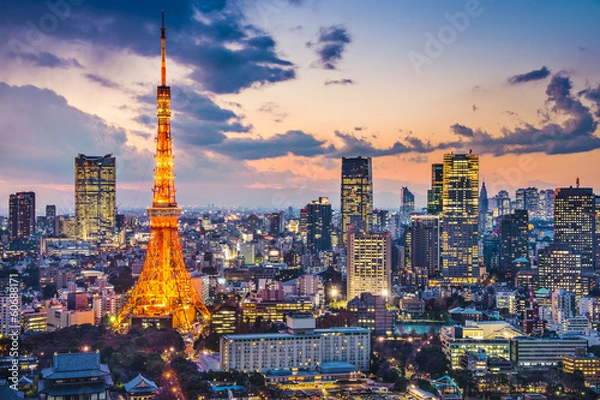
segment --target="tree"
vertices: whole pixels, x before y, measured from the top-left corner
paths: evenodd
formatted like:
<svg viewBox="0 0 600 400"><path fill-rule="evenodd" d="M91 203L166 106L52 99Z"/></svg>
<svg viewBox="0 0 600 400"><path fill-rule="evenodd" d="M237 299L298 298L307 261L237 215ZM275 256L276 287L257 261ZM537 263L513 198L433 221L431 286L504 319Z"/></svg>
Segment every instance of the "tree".
<svg viewBox="0 0 600 400"><path fill-rule="evenodd" d="M42 290L42 295L44 299L51 299L56 295L58 294L56 286L53 284L47 284Z"/></svg>
<svg viewBox="0 0 600 400"><path fill-rule="evenodd" d="M425 373L429 373L431 377L436 378L447 374L450 369L450 363L443 352L435 347L430 346L426 347L422 347L415 357L415 362L420 371Z"/></svg>

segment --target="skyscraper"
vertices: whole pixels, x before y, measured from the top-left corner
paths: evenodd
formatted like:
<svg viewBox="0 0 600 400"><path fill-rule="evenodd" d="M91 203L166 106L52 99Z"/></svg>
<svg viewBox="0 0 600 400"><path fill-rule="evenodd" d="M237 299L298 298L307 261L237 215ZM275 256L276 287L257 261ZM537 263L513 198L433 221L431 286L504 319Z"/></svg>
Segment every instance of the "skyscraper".
<svg viewBox="0 0 600 400"><path fill-rule="evenodd" d="M538 253L539 281L540 287L545 288L552 292L556 289L563 289L577 296L587 295L587 291L582 283L582 270L581 255L574 252L572 248L568 245L562 244L551 244Z"/></svg>
<svg viewBox="0 0 600 400"><path fill-rule="evenodd" d="M103 156L87 156L80 153L75 159L75 213L78 239L94 242L109 238L114 233L115 223L115 191L116 159L110 154Z"/></svg>
<svg viewBox="0 0 600 400"><path fill-rule="evenodd" d="M206 324L210 318L210 314L194 286L184 264L178 229L181 210L178 206L176 200L174 161L170 123L171 112L170 103L171 98L170 87L166 85L166 52L165 45L166 39L163 13L163 24L161 30L161 85L157 87L158 118L157 145L155 157L156 163L154 174L153 203L148 210L150 221L150 237L142 272L130 296L115 322L117 328L126 328L131 317L131 324L152 325L161 327L170 326L187 331L192 329L201 316Z"/></svg>
<svg viewBox="0 0 600 400"><path fill-rule="evenodd" d="M540 204L540 216L542 220L549 221L553 220L554 216L554 190L550 189L546 189L548 190L543 190L539 192Z"/></svg>
<svg viewBox="0 0 600 400"><path fill-rule="evenodd" d="M513 279L515 271L512 268L514 260L522 258L528 259L528 212L525 210L516 210L511 214L505 215L501 217L500 230L501 241L500 252L500 267L502 271L507 274L507 278Z"/></svg>
<svg viewBox="0 0 600 400"><path fill-rule="evenodd" d="M479 228L481 232L485 232L486 228L486 222L489 205L487 190L484 182L483 181L481 188L479 196Z"/></svg>
<svg viewBox="0 0 600 400"><path fill-rule="evenodd" d="M269 222L269 233L276 236L284 232L285 228L285 215L283 211L279 212L276 212L266 215L267 219Z"/></svg>
<svg viewBox="0 0 600 400"><path fill-rule="evenodd" d="M52 236L57 236L58 226L57 228L56 209L56 205L46 205L45 213L46 221L46 233Z"/></svg>
<svg viewBox="0 0 600 400"><path fill-rule="evenodd" d="M595 214L596 218L595 223L596 227L595 240L596 269L600 268L600 195L595 196Z"/></svg>
<svg viewBox="0 0 600 400"><path fill-rule="evenodd" d="M400 193L400 210L399 208L400 224L403 225L410 225L410 215L414 212L415 208L414 194L406 187L402 187Z"/></svg>
<svg viewBox="0 0 600 400"><path fill-rule="evenodd" d="M433 163L432 166L431 189L427 190L427 213L430 215L441 215L443 203L442 204L443 182L443 170L444 165L441 163Z"/></svg>
<svg viewBox="0 0 600 400"><path fill-rule="evenodd" d="M18 192L14 194L9 195L9 231L11 239L27 239L35 233L36 225L35 200L35 192Z"/></svg>
<svg viewBox="0 0 600 400"><path fill-rule="evenodd" d="M520 210L527 210L529 214L530 219L538 218L540 213L540 195L538 189L534 187L529 187L527 188L519 188L516 192L515 209Z"/></svg>
<svg viewBox="0 0 600 400"><path fill-rule="evenodd" d="M439 218L436 216L426 215L415 215L411 217L410 233L411 231L411 248L410 252L411 260L411 266L414 272L421 269L427 270L429 277L434 277L440 272L439 251L440 247L439 236Z"/></svg>
<svg viewBox="0 0 600 400"><path fill-rule="evenodd" d="M478 240L479 236L478 221L479 155L470 152L466 154L456 154L452 153L444 155L443 189L443 207L442 262L444 276L457 283L474 283L479 276Z"/></svg>
<svg viewBox="0 0 600 400"><path fill-rule="evenodd" d="M506 215L511 213L511 202L509 194L506 190L500 190L495 197L497 209L497 215L500 216Z"/></svg>
<svg viewBox="0 0 600 400"><path fill-rule="evenodd" d="M582 188L578 187L560 188L555 189L555 208L554 231L554 242L571 246L575 253L581 254L581 264L583 272L589 272L594 270L595 248L595 233L596 229L595 212L595 197L592 188Z"/></svg>
<svg viewBox="0 0 600 400"><path fill-rule="evenodd" d="M306 207L306 223L307 245L308 249L314 254L318 254L319 252L331 250L332 246L331 238L332 228L332 207L327 197L319 197L319 199L307 204Z"/></svg>
<svg viewBox="0 0 600 400"><path fill-rule="evenodd" d="M366 292L376 295L388 296L390 294L391 282L391 236L389 232L387 233L349 233L348 256L348 261L347 296L349 300Z"/></svg>
<svg viewBox="0 0 600 400"><path fill-rule="evenodd" d="M349 158L343 157L342 162L341 187L341 207L342 239L343 245L347 245L348 241L348 233L351 227L357 231L371 232L372 223L373 199L372 163L370 157L357 157Z"/></svg>

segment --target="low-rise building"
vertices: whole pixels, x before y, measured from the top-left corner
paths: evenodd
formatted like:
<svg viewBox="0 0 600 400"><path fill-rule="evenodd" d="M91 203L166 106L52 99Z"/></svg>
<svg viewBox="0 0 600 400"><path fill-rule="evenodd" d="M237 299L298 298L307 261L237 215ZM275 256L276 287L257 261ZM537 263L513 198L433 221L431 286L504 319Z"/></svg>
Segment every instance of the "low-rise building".
<svg viewBox="0 0 600 400"><path fill-rule="evenodd" d="M579 355L565 355L562 362L563 371L569 373L574 373L579 370L583 373L585 385L589 387L595 387L600 386L600 358L595 357L593 354L586 354L584 352Z"/></svg>
<svg viewBox="0 0 600 400"><path fill-rule="evenodd" d="M261 318L263 321L280 322L284 322L288 315L299 312L312 312L314 306L312 300L308 299L295 299L291 298L282 300L263 300L259 298L252 298L242 301L242 314L243 322L247 322L252 323L256 322L257 318Z"/></svg>
<svg viewBox="0 0 600 400"><path fill-rule="evenodd" d="M85 324L89 324L94 325L95 321L94 310L81 311L58 309L49 309L47 312L47 331L52 332L67 327Z"/></svg>
<svg viewBox="0 0 600 400"><path fill-rule="evenodd" d="M482 349L477 350L479 351L474 352L470 351L462 355L460 364L463 369L470 372L475 376L483 376L487 375L488 371L488 358L485 351Z"/></svg>
<svg viewBox="0 0 600 400"><path fill-rule="evenodd" d="M266 372L270 370L289 370L293 369L308 370L316 370L325 363L332 362L346 362L353 365L359 370L368 370L370 359L370 337L371 333L368 329L356 327L348 328L314 329L315 325L314 317L306 315L288 317L288 333L262 334L223 335L220 344L221 358L221 369L225 371L232 370Z"/></svg>
<svg viewBox="0 0 600 400"><path fill-rule="evenodd" d="M368 329L376 333L387 334L392 332L394 328L395 315L387 310L387 304L386 297L382 296L375 296L368 292L363 292L360 297L356 297L348 302L347 309L354 318L358 326Z"/></svg>
<svg viewBox="0 0 600 400"><path fill-rule="evenodd" d="M523 336L511 338L510 358L514 365L518 368L528 369L556 367L565 355L573 355L578 351L587 350L587 340L578 337L570 338L538 338Z"/></svg>
<svg viewBox="0 0 600 400"><path fill-rule="evenodd" d="M477 352L481 349L490 357L510 359L510 338L521 334L504 321L492 322L482 322L476 323L468 320L466 326L443 327L440 333L440 337L442 344L442 349L450 361L453 369L459 369L463 354L470 352Z"/></svg>

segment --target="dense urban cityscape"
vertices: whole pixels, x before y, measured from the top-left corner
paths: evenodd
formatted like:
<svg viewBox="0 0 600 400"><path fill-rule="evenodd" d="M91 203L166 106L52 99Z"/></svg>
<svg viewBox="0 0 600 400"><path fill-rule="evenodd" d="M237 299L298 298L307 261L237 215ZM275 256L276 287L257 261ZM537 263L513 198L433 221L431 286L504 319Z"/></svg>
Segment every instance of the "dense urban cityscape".
<svg viewBox="0 0 600 400"><path fill-rule="evenodd" d="M424 203L410 186L397 187L394 207L376 208L379 157L368 149L337 157L337 199L324 195L294 199L305 206L248 206L240 195L238 205L181 206L177 197L183 194L175 175L179 136L176 123L177 103L170 100L178 85L167 78L168 16L163 10L162 23L149 30L161 62L152 64L157 76L153 178L145 177L153 195L148 208L120 206L119 148L110 153L71 154L73 209L50 202L31 187L8 195L7 215L0 217L0 398L54 400L288 399L501 399L505 400L590 399L600 398L600 192L577 175L560 186L503 186L496 181L490 194L481 170L492 155L464 148L464 142L442 145L439 159L421 165L429 175ZM548 98L573 113L565 125L580 123L575 118L588 112L594 133L598 125L590 110L571 94L570 79L557 73L548 86ZM477 6L466 4L464 16L478 17ZM58 11L77 6L71 0L54 4ZM567 145L544 137L542 146ZM576 164L583 174L599 165ZM553 93L551 86L568 85L567 92ZM466 136L486 135L458 125L454 130L471 130ZM295 146L282 139L281 146Z"/></svg>

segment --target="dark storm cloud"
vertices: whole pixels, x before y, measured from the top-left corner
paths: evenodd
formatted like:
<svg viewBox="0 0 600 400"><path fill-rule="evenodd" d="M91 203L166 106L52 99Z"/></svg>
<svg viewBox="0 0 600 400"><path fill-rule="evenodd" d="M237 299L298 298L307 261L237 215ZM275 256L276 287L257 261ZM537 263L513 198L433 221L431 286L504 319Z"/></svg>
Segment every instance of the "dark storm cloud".
<svg viewBox="0 0 600 400"><path fill-rule="evenodd" d="M2 172L16 178L38 177L50 174L59 181L72 181L73 159L77 154L100 155L111 153L119 157L122 166L128 166L122 178L135 174L139 159L151 159L151 154L138 151L127 145L126 134L123 129L108 124L99 117L85 113L69 105L64 97L58 95L53 91L32 86L11 86L0 82L0 117L11 129L0 130L0 156L5 167Z"/></svg>
<svg viewBox="0 0 600 400"><path fill-rule="evenodd" d="M49 52L34 53L24 52L19 53L17 52L10 52L9 55L12 58L18 58L30 62L34 65L39 67L56 68L61 68L66 69L71 67L84 68L76 59L72 58L67 59L59 57Z"/></svg>
<svg viewBox="0 0 600 400"><path fill-rule="evenodd" d="M546 88L547 102L549 107L548 118L555 116L562 119L567 118L561 124L546 118L539 127L529 123L525 123L514 129L503 128L501 136L497 137L481 130L474 130L463 125L455 124L450 129L462 138L453 145L472 148L482 154L493 154L498 156L511 153L518 154L541 152L549 155L585 152L600 148L600 138L595 135L598 125L589 108L582 104L579 97L584 96L592 101L596 94L594 90L581 92L576 96L572 96L572 83L569 77L561 74L556 74Z"/></svg>
<svg viewBox="0 0 600 400"><path fill-rule="evenodd" d="M332 85L346 85L355 84L355 83L352 79L346 78L342 78L344 79L334 80L326 80L324 84L325 86Z"/></svg>
<svg viewBox="0 0 600 400"><path fill-rule="evenodd" d="M108 79L95 74L85 74L85 76L89 81L97 83L104 87L115 89L119 88L120 86L114 82Z"/></svg>
<svg viewBox="0 0 600 400"><path fill-rule="evenodd" d="M517 84L532 81L544 79L550 75L550 70L545 66L544 66L538 70L534 70L527 73L515 75L509 78L508 77L508 82L512 84Z"/></svg>
<svg viewBox="0 0 600 400"><path fill-rule="evenodd" d="M454 133L459 136L466 137L473 137L474 133L472 129L460 124L455 124L450 127L453 132Z"/></svg>
<svg viewBox="0 0 600 400"><path fill-rule="evenodd" d="M363 137L357 137L351 134L336 131L335 136L343 142L340 148L330 148L326 155L331 158L337 158L347 156L360 155L365 156L376 157L396 155L410 153L418 153L429 152L434 149L429 142L425 142L413 136L408 136L404 138L405 143L398 141L388 148L381 149L374 147L370 141Z"/></svg>
<svg viewBox="0 0 600 400"><path fill-rule="evenodd" d="M584 90L579 93L580 97L582 95L588 100L593 102L596 108L595 116L600 117L600 84L596 89L590 88L588 88Z"/></svg>
<svg viewBox="0 0 600 400"><path fill-rule="evenodd" d="M322 154L326 151L325 147L325 142L317 139L311 135L299 130L294 130L281 134L277 134L266 139L236 138L228 139L220 144L210 147L210 149L229 156L235 159L250 160L254 160L284 156L290 154L309 157Z"/></svg>
<svg viewBox="0 0 600 400"><path fill-rule="evenodd" d="M196 92L192 88L185 86L177 86L172 89L172 107L177 113L172 121L173 128L177 135L179 140L187 144L197 146L209 146L223 142L226 138L225 132L245 133L250 130L251 126L242 124L238 116L233 111L219 107L214 101L207 96ZM153 93L138 97L138 103L145 105L140 111L140 115L134 119L141 124L152 125L156 123L155 110L156 99Z"/></svg>
<svg viewBox="0 0 600 400"><path fill-rule="evenodd" d="M170 2L165 10L168 42L168 57L185 64L192 69L191 77L208 90L218 93L234 93L252 86L278 82L295 78L295 69L292 63L278 56L273 38L251 25L247 24L236 2L176 0ZM159 56L158 42L161 9L165 8L164 1L148 0L141 6L136 2L125 2L117 0L107 0L99 2L84 2L80 5L73 5L66 1L59 3L67 5L62 10L52 6L55 2L44 2L25 0L12 7L5 7L0 15L0 34L9 39L2 42L7 50L17 54L36 54L42 49L50 45L50 38L71 42L86 43L103 46L109 49L125 50L144 56Z"/></svg>
<svg viewBox="0 0 600 400"><path fill-rule="evenodd" d="M307 47L314 49L319 59L319 64L325 69L336 69L337 63L342 60L343 53L346 47L351 41L351 37L347 29L340 25L334 25L327 27L320 27L319 36L315 42L308 42Z"/></svg>

